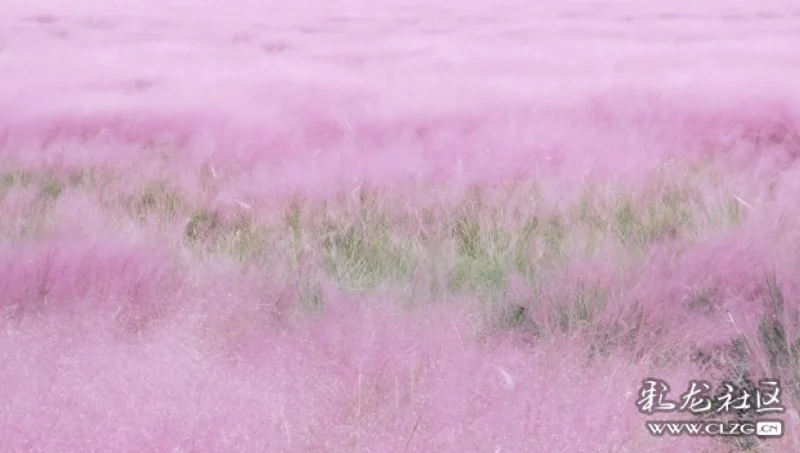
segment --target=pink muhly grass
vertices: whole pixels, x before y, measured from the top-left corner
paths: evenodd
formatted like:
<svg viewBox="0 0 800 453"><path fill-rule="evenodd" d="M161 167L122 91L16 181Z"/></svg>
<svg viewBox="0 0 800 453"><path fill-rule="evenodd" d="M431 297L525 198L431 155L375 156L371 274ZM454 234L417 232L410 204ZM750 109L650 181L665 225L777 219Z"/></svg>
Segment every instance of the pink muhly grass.
<svg viewBox="0 0 800 453"><path fill-rule="evenodd" d="M0 408L0 451L18 452L543 452L732 452L742 448L710 437L652 437L644 421L689 416L641 414L635 406L643 379L654 376L670 383L674 399L692 379L779 378L784 386L784 437L759 441L760 452L798 451L800 339L796 243L800 100L794 6L784 0L755 3L641 4L623 0L602 4L448 2L416 6L404 0L339 2L334 8L309 0L300 5L254 2L77 2L66 9L49 1L7 0L0 24Z"/></svg>

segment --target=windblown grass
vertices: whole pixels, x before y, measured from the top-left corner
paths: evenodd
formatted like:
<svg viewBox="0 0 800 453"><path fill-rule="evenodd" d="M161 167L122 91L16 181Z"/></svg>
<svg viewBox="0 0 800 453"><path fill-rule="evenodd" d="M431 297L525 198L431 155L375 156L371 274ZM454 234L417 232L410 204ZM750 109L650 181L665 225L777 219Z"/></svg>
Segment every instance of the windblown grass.
<svg viewBox="0 0 800 453"><path fill-rule="evenodd" d="M786 289L766 263L790 257L781 246L794 238L788 225L780 231L758 229L781 205L768 197L755 206L731 196L734 187L713 179L713 164L700 171L672 164L663 167L640 189L595 183L568 201L528 183L468 189L458 198L438 196L435 187L395 190L363 189L319 202L297 198L281 203L215 203L213 193L181 191L158 179L133 186L106 176L83 174L83 184L65 184L56 198L47 186L69 178L54 172L16 172L3 197L6 276L4 311L9 351L23 347L19 335L34 335L36 322L58 322L86 335L107 331L120 340L172 350L179 346L194 358L185 369L205 391L223 384L203 375L200 367L228 376L244 364L287 363L281 354L294 354L329 383L279 381L297 373L284 366L257 373L280 387L281 402L248 394L250 412L257 401L272 408L253 418L274 417L275 434L256 440L223 437L205 438L218 448L365 448L371 444L424 449L452 447L465 439L489 449L492 442L523 450L533 443L590 450L608 442L635 448L647 439L631 395L643 375L678 373L681 377L728 378L745 364L754 372L795 383L800 339L797 310L784 312ZM601 403L615 409L570 424L593 434L579 440L547 440L573 410L588 411L587 402L561 403L564 415L540 415L525 428L510 428L544 409L536 382L548 382L539 371L569 357L568 376L603 376L603 369L616 370ZM215 421L236 419L227 401L211 399L221 413L203 416L192 393L178 394L170 402L172 423L159 442L192 448ZM480 400L455 404L439 386L469 377ZM47 427L63 442L84 443L58 426L75 424L54 418ZM621 417L619 432L603 434L591 424L610 416ZM98 239L98 231L107 238L130 238L114 252ZM727 173L742 186L759 184L743 171ZM596 386L595 381L569 381L564 374L557 377L562 386ZM317 402L302 411L291 394ZM14 370L34 365L16 353ZM387 353L395 341L406 342L405 352ZM647 451L680 447L662 440ZM499 390L485 389L484 379L498 379ZM112 437L130 445L143 445L141 439ZM249 375L238 385L262 388ZM143 378L175 390L183 384L158 381ZM328 435L342 447L321 447ZM267 433L249 422L236 428ZM517 388L512 407L502 400ZM445 354L434 367L428 354ZM735 344L747 344L748 354L737 353ZM488 366L486 347L499 362ZM113 441L95 432L99 446ZM70 376L78 382L88 379L76 370ZM56 349L54 358L77 354ZM329 399L328 391L354 400ZM97 370L111 384L116 375ZM787 386L789 404L799 396ZM505 436L491 441L485 430ZM319 438L329 423L337 429ZM317 385L356 387L325 390ZM741 206L731 215L731 198ZM445 341L435 353L431 341ZM705 261L703 273L691 270ZM373 332L360 323L375 322ZM798 264L790 259L783 272ZM747 270L729 260L748 263ZM345 329L330 338L331 329Z"/></svg>
<svg viewBox="0 0 800 453"><path fill-rule="evenodd" d="M499 6L485 2L415 5L403 0L292 5L250 2L142 3L80 1L66 10L59 5L11 0L0 19L0 380L0 451L7 452L555 452L796 452L800 446L800 353L798 167L798 70L794 6L782 1L753 4L637 4L622 0L602 5L531 2ZM785 434L779 439L650 436L635 404L643 378L664 378L678 395L692 378L718 382L777 378L782 382Z"/></svg>

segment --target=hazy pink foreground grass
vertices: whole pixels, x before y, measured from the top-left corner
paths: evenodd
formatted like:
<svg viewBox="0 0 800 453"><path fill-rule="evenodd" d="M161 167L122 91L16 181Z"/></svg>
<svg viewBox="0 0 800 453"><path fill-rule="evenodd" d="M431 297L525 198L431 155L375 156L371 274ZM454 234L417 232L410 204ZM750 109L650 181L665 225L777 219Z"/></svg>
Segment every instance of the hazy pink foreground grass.
<svg viewBox="0 0 800 453"><path fill-rule="evenodd" d="M729 452L799 452L800 317L799 296L800 186L800 5L793 1L723 2L403 1L101 1L61 2L4 0L0 30L0 452ZM690 379L732 380L746 372L751 379L778 378L783 385L784 437L771 439L651 436L636 406L643 378L665 378L677 399Z"/></svg>

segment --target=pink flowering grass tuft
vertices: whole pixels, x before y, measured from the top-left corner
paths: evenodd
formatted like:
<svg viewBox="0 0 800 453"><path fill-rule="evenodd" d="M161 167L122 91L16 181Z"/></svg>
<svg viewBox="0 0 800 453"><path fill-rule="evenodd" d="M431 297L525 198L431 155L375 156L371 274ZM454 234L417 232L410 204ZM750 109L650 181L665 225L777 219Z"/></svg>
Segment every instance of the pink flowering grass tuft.
<svg viewBox="0 0 800 453"><path fill-rule="evenodd" d="M798 194L800 175L800 62L796 27L800 7L786 0L753 3L521 2L301 1L82 1L65 6L46 0L6 0L0 27L0 452L439 452L790 453L800 449L800 280ZM640 412L642 386L651 378L664 380L676 404L692 382L780 380L784 434L780 438L652 435L646 421L738 421L754 415Z"/></svg>

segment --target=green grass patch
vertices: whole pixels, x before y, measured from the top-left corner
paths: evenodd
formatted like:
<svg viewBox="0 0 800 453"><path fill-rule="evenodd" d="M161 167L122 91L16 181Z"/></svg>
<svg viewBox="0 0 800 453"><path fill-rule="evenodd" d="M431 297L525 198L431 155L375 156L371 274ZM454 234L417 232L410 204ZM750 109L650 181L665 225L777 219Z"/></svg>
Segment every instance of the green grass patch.
<svg viewBox="0 0 800 453"><path fill-rule="evenodd" d="M552 325L556 326L559 331L564 334L568 334L578 329L589 327L593 324L596 314L604 309L607 299L607 293L601 289L594 285L579 283L571 294L563 296L564 303L558 302L551 307Z"/></svg>
<svg viewBox="0 0 800 453"><path fill-rule="evenodd" d="M65 185L62 180L54 175L45 175L40 182L40 191L45 200L50 201L56 201L65 189Z"/></svg>
<svg viewBox="0 0 800 453"><path fill-rule="evenodd" d="M238 212L224 225L220 225L218 217L216 224L212 218L211 222L206 222L211 229L221 227L224 231L217 241L218 247L230 255L241 261L261 260L265 257L269 250L271 231L267 225L259 224L248 212ZM194 229L199 230L203 222L197 219ZM204 221L210 220L205 216Z"/></svg>
<svg viewBox="0 0 800 453"><path fill-rule="evenodd" d="M134 215L138 219L143 220L153 215L161 221L166 222L174 220L182 207L182 202L179 193L173 189L164 181L156 181L146 186L142 193L131 201L130 205Z"/></svg>
<svg viewBox="0 0 800 453"><path fill-rule="evenodd" d="M190 243L194 244L200 241L210 241L217 232L222 224L219 214L217 212L204 209L198 209L191 214L184 230L185 237Z"/></svg>
<svg viewBox="0 0 800 453"><path fill-rule="evenodd" d="M321 233L325 268L328 274L351 289L357 290L372 289L384 282L401 281L411 279L417 264L411 239L396 239L391 233L388 219L383 216L361 218L361 220L349 225L328 222Z"/></svg>

